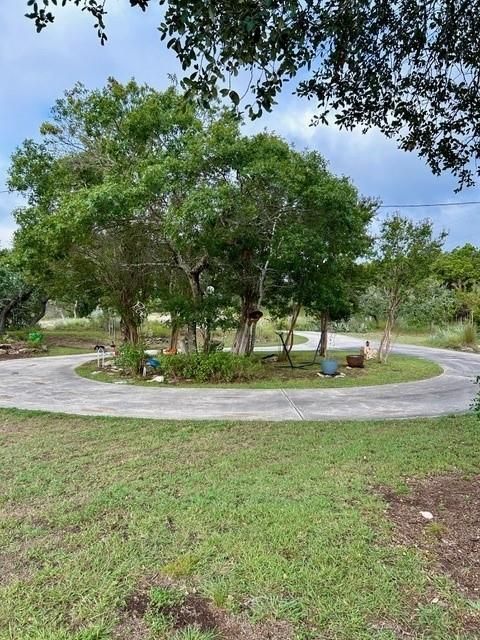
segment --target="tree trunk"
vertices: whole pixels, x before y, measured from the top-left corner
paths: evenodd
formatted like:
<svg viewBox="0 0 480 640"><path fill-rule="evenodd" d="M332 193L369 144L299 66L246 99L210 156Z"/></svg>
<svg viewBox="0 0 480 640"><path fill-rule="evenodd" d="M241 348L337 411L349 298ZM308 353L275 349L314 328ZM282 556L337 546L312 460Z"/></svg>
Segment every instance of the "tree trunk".
<svg viewBox="0 0 480 640"><path fill-rule="evenodd" d="M321 332L320 341L320 356L326 357L328 348L328 328L329 316L328 312L321 313L320 322L320 328Z"/></svg>
<svg viewBox="0 0 480 640"><path fill-rule="evenodd" d="M4 334L6 330L9 317L16 307L29 299L32 294L32 290L28 290L16 296L10 300L1 308L0 313L0 336Z"/></svg>
<svg viewBox="0 0 480 640"><path fill-rule="evenodd" d="M36 315L32 320L32 324L35 325L45 316L48 300L48 298L45 298L40 301L40 308Z"/></svg>
<svg viewBox="0 0 480 640"><path fill-rule="evenodd" d="M256 327L259 317L255 317L255 313L258 313L263 301L265 281L269 264L269 257L261 268L258 281L245 289L242 296L242 300L241 315L239 324L232 349L232 353L239 355L250 355L254 351L256 336ZM252 255L251 251L246 251L244 255L246 263L252 260Z"/></svg>
<svg viewBox="0 0 480 640"><path fill-rule="evenodd" d="M294 332L301 310L302 306L299 304L294 306L286 339L285 341L288 352L292 350L294 342Z"/></svg>
<svg viewBox="0 0 480 640"><path fill-rule="evenodd" d="M241 317L239 323L232 348L232 353L236 355L250 355L253 351L255 342L256 322L251 321L251 314L259 309L252 298L244 298L242 301Z"/></svg>
<svg viewBox="0 0 480 640"><path fill-rule="evenodd" d="M175 258L176 263L186 276L191 290L194 305L201 301L203 296L200 280L201 275L208 266L208 256L204 254L193 266L186 261L180 253L171 246L171 249ZM197 334L197 321L192 318L188 324L187 347L189 353L198 353Z"/></svg>
<svg viewBox="0 0 480 640"><path fill-rule="evenodd" d="M1 337L5 333L7 321L8 316L11 309L11 302L2 307L0 311L0 335Z"/></svg>
<svg viewBox="0 0 480 640"><path fill-rule="evenodd" d="M194 303L195 306L201 301L203 296L200 281L200 275L205 267L198 266L188 272L187 275ZM198 353L197 324L196 320L192 319L188 324L188 353Z"/></svg>
<svg viewBox="0 0 480 640"><path fill-rule="evenodd" d="M197 340L197 324L195 321L191 321L188 325L187 339L187 343L188 353L197 353L198 349Z"/></svg>
<svg viewBox="0 0 480 640"><path fill-rule="evenodd" d="M387 317L383 335L380 344L378 352L378 361L381 363L386 363L390 352L392 347L392 333L395 323L395 317L393 313L389 310Z"/></svg>
<svg viewBox="0 0 480 640"><path fill-rule="evenodd" d="M211 344L212 333L211 329L209 325L207 325L203 333L203 350L204 354L208 354L210 352Z"/></svg>
<svg viewBox="0 0 480 640"><path fill-rule="evenodd" d="M135 320L129 317L121 317L121 330L123 338L123 343L129 343L134 345L138 344L139 340L139 336L138 325Z"/></svg>
<svg viewBox="0 0 480 640"><path fill-rule="evenodd" d="M170 342L168 351L172 353L176 353L178 344L178 340L180 335L180 327L177 321L172 317L171 323Z"/></svg>
<svg viewBox="0 0 480 640"><path fill-rule="evenodd" d="M253 321L250 323L249 342L247 349L247 355L251 355L253 353L255 345L256 337L256 333L257 321Z"/></svg>
<svg viewBox="0 0 480 640"><path fill-rule="evenodd" d="M236 355L246 355L251 344L251 325L247 317L242 314L236 333L234 341L232 348L232 353Z"/></svg>

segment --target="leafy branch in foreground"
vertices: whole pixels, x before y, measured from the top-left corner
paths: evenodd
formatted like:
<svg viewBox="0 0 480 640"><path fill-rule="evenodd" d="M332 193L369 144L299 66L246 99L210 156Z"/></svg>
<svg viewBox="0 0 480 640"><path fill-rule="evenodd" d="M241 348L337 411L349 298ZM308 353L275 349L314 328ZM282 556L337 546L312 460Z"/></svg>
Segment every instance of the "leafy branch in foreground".
<svg viewBox="0 0 480 640"><path fill-rule="evenodd" d="M400 149L417 152L425 158L435 174L451 170L459 179L459 187L472 185L480 170L477 164L480 147L479 107L478 88L480 81L480 42L477 36L480 26L480 0L430 0L386 2L382 0L360 0L354 3L341 0L245 0L241 2L210 0L201 3L190 0L157 0L164 9L164 17L159 29L162 39L178 58L184 71L183 88L198 96L204 106L219 96L227 97L237 106L242 98L231 88L232 80L247 71L245 94L251 92L253 101L245 106L251 118L260 117L264 111L270 111L286 83L298 77L297 94L318 103L313 122L326 124L331 121L346 129L376 127L387 136L396 139ZM72 4L92 15L101 43L106 41L105 22L108 0L61 0L62 7ZM60 0L28 0L29 17L39 32L54 20ZM152 0L129 0L131 6L146 11Z"/></svg>

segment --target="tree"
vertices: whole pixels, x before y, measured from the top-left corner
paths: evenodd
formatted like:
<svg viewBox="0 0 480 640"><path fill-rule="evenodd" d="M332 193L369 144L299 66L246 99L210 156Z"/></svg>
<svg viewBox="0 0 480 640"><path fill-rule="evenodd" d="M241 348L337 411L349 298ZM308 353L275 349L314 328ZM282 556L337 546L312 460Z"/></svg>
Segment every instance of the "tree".
<svg viewBox="0 0 480 640"><path fill-rule="evenodd" d="M400 319L410 326L421 328L428 327L432 330L434 326L444 325L454 318L457 304L454 292L446 287L436 276L432 275L422 282L412 290L401 305L398 314ZM384 325L387 315L388 301L385 296L383 288L375 284L370 284L361 295L358 304L359 311L367 318L373 318L377 328ZM373 265L366 265L370 269Z"/></svg>
<svg viewBox="0 0 480 640"><path fill-rule="evenodd" d="M376 282L383 292L386 302L386 322L378 353L379 361L386 362L391 349L392 339L392 333L399 315L402 305L413 291L431 275L435 261L438 257L447 234L443 233L437 238L433 237L432 221L424 220L416 223L399 215L394 215L383 222L377 239L374 252L375 260Z"/></svg>
<svg viewBox="0 0 480 640"><path fill-rule="evenodd" d="M435 264L435 272L449 288L456 290L470 290L480 283L480 248L468 243L461 247L457 247L449 252L443 252L439 257Z"/></svg>
<svg viewBox="0 0 480 640"><path fill-rule="evenodd" d="M39 289L27 279L22 271L21 266L13 253L3 249L0 253L0 337L4 334L6 330L34 326L45 314L48 298L44 291Z"/></svg>
<svg viewBox="0 0 480 640"><path fill-rule="evenodd" d="M430 276L418 285L408 297L403 304L400 312L403 320L406 320L410 325L420 327L429 326L431 331L435 325L439 326L446 324L454 318L456 306L456 300L454 292L449 289L440 281L434 276Z"/></svg>
<svg viewBox="0 0 480 640"><path fill-rule="evenodd" d="M369 250L370 240L367 230L375 209L375 203L363 200L359 197L356 189L347 179L334 176L326 169L325 162L318 153L309 152L298 156L294 172L297 192L297 202L294 216L290 219L278 250L271 261L271 284L266 303L275 317L283 317L290 311L291 319L286 339L288 349L293 345L293 331L302 307L317 318L322 328L322 355L326 350L328 321L349 317L360 282L357 261Z"/></svg>
<svg viewBox="0 0 480 640"><path fill-rule="evenodd" d="M157 276L164 269L169 268L172 258L161 230L170 192L166 169L191 131L201 128L193 109L173 89L160 93L132 82L124 86L111 79L103 90L89 91L79 84L57 102L52 112L52 121L41 126L42 142L26 141L13 156L9 184L27 196L29 205L16 213L20 228L16 240L17 247L26 257L31 269L48 282L59 299L69 290L95 291L99 300L119 313L125 340L136 342L143 309L153 294Z"/></svg>
<svg viewBox="0 0 480 640"><path fill-rule="evenodd" d="M387 307L387 302L382 289L375 284L375 277L372 268L372 264L365 265L369 273L368 284L360 296L358 303L359 311L368 319L373 319L375 324L376 328L380 328L386 317Z"/></svg>
<svg viewBox="0 0 480 640"><path fill-rule="evenodd" d="M456 316L460 319L478 319L480 315L480 249L468 243L461 247L457 247L449 252L442 252L435 264L435 273L454 294L456 301Z"/></svg>
<svg viewBox="0 0 480 640"><path fill-rule="evenodd" d="M278 0L236 2L212 0L195 3L188 0L158 0L165 8L163 21L159 28L162 37L177 56L185 72L182 85L207 103L219 95L226 96L236 105L241 101L238 93L231 89L231 80L245 70L250 79L246 88L254 99L246 108L252 118L261 116L264 110L270 111L284 86L298 75L300 79L296 91L300 96L317 101L318 107L315 122L327 123L331 110L339 127L378 127L385 135L396 139L401 149L417 152L426 159L435 174L448 169L458 177L460 186L472 184L480 169L471 161L479 158L480 138L478 120L478 86L480 78L480 47L477 36L480 1L447 0L386 2L382 0L361 0L357 2L323 0L303 2ZM101 44L106 43L105 20L109 3L103 0L62 0L62 6L71 3L93 15ZM28 1L28 14L39 31L53 21L59 9L55 0ZM154 0L130 0L130 5L144 11Z"/></svg>
<svg viewBox="0 0 480 640"><path fill-rule="evenodd" d="M348 279L353 263L366 247L366 227L372 215L372 205L362 202L352 184L331 174L318 153L298 153L279 137L265 132L251 137L241 136L239 118L227 110L207 111L200 109L173 88L161 93L132 81L125 86L111 79L103 90L89 91L79 84L54 105L51 121L41 126L42 142L27 141L13 154L9 185L26 195L28 204L17 212L16 248L24 257L32 275L59 299L93 299L120 314L125 341L137 343L143 313L156 301L172 314L172 349L181 326L188 325L188 348L197 352L198 331L203 335L203 349L208 350L213 329L230 325L236 308L238 323L233 349L235 354L250 354L254 347L256 322L261 315L276 272L282 271L299 290L296 302L310 306L322 299L323 311L337 314L342 280ZM297 271L299 255L309 266L310 283L301 282Z"/></svg>
<svg viewBox="0 0 480 640"><path fill-rule="evenodd" d="M257 321L262 315L261 308L265 301L270 265L282 242L284 232L296 214L297 195L292 180L296 156L285 141L273 135L264 133L253 137L240 140L237 149L237 155L232 165L234 173L229 175L222 189L222 200L224 232L217 249L217 258L223 266L223 273L227 288L240 297L240 316L232 351L236 354L250 354L254 347Z"/></svg>
<svg viewBox="0 0 480 640"><path fill-rule="evenodd" d="M156 189L169 190L163 221L163 239L171 255L171 269L168 288L163 287L162 299L175 318L171 325L188 324L187 348L197 352L197 329L203 334L203 349L208 352L213 329L231 323L231 313L226 311L231 305L232 301L224 286L224 277L220 283L222 264L215 257L218 253L218 247L223 241L225 230L225 203L224 192L232 178L234 168L233 161L241 140L238 118L224 112L202 113L196 130L164 167L165 175L152 176L152 181L159 180Z"/></svg>

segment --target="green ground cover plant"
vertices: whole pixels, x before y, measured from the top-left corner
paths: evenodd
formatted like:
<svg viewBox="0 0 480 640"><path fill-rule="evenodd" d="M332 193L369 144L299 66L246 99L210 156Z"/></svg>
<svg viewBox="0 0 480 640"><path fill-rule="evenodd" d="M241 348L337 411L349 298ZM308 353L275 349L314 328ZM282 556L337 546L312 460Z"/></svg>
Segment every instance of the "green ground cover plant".
<svg viewBox="0 0 480 640"><path fill-rule="evenodd" d="M206 355L202 354L194 354L190 355L182 354L160 358L160 372L172 379L189 380L200 383L218 383L243 382L260 378L264 372L261 364L258 358L233 355L227 352L217 352Z"/></svg>

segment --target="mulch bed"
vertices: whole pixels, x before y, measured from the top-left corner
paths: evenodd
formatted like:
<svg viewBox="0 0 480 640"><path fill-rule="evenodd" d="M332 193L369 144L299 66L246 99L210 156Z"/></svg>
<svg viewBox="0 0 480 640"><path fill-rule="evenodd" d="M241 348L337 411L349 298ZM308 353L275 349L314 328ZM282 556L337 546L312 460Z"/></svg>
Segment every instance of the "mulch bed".
<svg viewBox="0 0 480 640"><path fill-rule="evenodd" d="M417 547L424 552L437 570L446 574L455 582L461 592L470 599L480 599L480 475L468 478L458 474L450 474L422 479L411 479L407 483L411 491L408 495L398 495L389 488L381 487L379 491L389 504L388 515L395 525L394 536L396 543ZM428 521L420 512L430 512L434 517Z"/></svg>

